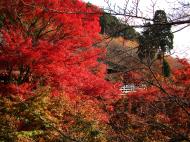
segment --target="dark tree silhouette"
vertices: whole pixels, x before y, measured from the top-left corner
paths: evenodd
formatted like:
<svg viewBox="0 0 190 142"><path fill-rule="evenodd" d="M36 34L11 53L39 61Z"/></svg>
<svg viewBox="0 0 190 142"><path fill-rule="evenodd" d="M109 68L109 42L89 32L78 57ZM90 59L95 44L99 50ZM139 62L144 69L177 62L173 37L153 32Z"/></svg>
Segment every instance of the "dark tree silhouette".
<svg viewBox="0 0 190 142"><path fill-rule="evenodd" d="M163 58L165 53L168 52L170 52L171 49L173 49L173 35L171 31L171 25L166 24L168 23L165 11L161 10L157 10L155 13L153 20L153 24L149 23L147 23L142 34L139 39L140 46L138 51L138 55L141 60L145 59L149 62L157 57L159 57Z"/></svg>

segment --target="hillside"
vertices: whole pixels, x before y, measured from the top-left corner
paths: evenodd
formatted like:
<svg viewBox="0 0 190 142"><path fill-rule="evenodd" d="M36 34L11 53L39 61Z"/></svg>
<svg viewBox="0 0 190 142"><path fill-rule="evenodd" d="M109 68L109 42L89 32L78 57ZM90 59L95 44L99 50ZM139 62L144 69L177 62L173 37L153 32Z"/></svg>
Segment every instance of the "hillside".
<svg viewBox="0 0 190 142"><path fill-rule="evenodd" d="M113 37L117 37L121 36L126 39L130 39L131 40L136 39L138 38L140 34L133 28L131 27L120 19L118 19L118 18L107 13L104 13L100 18L101 34L105 34L110 36Z"/></svg>
<svg viewBox="0 0 190 142"><path fill-rule="evenodd" d="M139 58L137 53L138 47L139 46L137 41L133 40L127 40L120 36L121 37L112 38L108 39L102 43L102 46L107 46L106 48L107 50L106 57L104 61L104 63L108 65L107 69L108 73L107 75L107 79L111 81L119 81L123 80L123 74L128 73L133 71L136 72L144 72L144 74L142 74L142 78L146 78L150 73L148 69L148 66L146 62L142 62ZM171 70L177 69L181 67L181 65L178 61L178 60L169 55L165 57L165 59L168 63L170 66ZM151 69L157 74L163 75L162 74L162 66L163 68L162 60L156 59L158 60L154 60L151 66Z"/></svg>

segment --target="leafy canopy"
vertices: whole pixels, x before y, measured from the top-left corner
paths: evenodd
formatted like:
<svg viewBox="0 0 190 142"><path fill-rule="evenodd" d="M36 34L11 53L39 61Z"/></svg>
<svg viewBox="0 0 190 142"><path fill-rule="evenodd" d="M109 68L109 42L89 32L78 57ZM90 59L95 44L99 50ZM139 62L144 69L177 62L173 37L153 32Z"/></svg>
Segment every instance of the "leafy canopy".
<svg viewBox="0 0 190 142"><path fill-rule="evenodd" d="M82 94L93 96L111 97L117 92L112 85L104 80L105 69L105 65L97 61L98 58L102 58L104 54L104 49L93 47L93 44L95 44L101 40L99 35L100 29L99 22L100 10L96 7L82 2L78 0L72 0L74 1L67 0L63 1L59 0L37 1L39 0L18 0L14 1L8 0L3 0L0 7L1 15L0 22L1 28L0 33L1 37L0 60L0 87L1 92L10 92L14 94L20 94L24 95L28 94L32 94L36 87L41 86L51 86L53 95L55 95L60 91L64 91L71 95ZM86 14L87 12L92 13L98 13L96 14Z"/></svg>

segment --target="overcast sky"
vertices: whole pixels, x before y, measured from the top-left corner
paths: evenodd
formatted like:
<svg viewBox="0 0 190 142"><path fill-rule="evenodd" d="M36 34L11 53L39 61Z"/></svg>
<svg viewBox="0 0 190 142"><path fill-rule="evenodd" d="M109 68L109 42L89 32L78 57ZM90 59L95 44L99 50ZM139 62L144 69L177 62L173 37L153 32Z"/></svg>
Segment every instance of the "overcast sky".
<svg viewBox="0 0 190 142"><path fill-rule="evenodd" d="M173 52L175 52L175 57L176 55L182 58L183 57L190 59L190 36L189 38L190 32L190 27L174 34L174 48ZM171 11L171 7L173 7L176 5L173 2L177 0L167 0L167 4L164 0L157 0L156 6L157 5L156 9L161 9L166 11L166 13L170 11ZM141 0L140 2L140 6L143 11L144 15L150 14L148 11L147 13L149 7L151 7L151 0ZM82 1L89 2L98 6L105 8L107 7L107 5L104 1L106 0L84 0ZM118 6L122 7L124 5L125 1L126 0L109 0L110 3L112 3L112 7L115 3L117 7ZM150 17L151 17L152 13L151 13Z"/></svg>

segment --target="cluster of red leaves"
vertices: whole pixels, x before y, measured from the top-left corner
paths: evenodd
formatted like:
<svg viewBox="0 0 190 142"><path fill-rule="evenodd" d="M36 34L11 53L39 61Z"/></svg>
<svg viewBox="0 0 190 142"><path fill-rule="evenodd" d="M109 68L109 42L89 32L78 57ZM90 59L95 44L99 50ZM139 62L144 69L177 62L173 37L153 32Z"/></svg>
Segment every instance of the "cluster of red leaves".
<svg viewBox="0 0 190 142"><path fill-rule="evenodd" d="M146 141L190 141L190 133L189 129L190 123L190 64L185 60L177 60L180 64L180 68L173 69L171 78L165 78L158 74L154 75L156 80L145 89L139 89L134 92L128 93L125 98L119 101L115 104L114 111L111 118L112 126L115 130L114 130L116 138L120 137L124 141L131 141L140 139ZM118 120L116 124L115 122L116 118ZM136 78L133 79L136 80Z"/></svg>
<svg viewBox="0 0 190 142"><path fill-rule="evenodd" d="M14 1L10 0L1 1L0 11L2 11L5 17L3 26L1 30L2 40L0 51L0 69L1 73L6 74L7 78L2 79L1 88L3 88L6 82L6 87L14 83L18 88L22 89L22 84L27 84L28 88L27 91L32 91L39 85L47 85L52 87L54 95L56 95L58 91L63 90L71 95L81 94L93 96L99 96L108 98L113 97L117 94L117 89L110 83L104 80L105 68L106 66L96 60L103 57L105 51L101 48L93 47L93 44L100 41L99 32L100 31L99 20L100 12L98 8L94 6L86 4L78 0L71 1L67 0L63 1L59 0L47 0L43 1L33 0L18 0Z"/></svg>
<svg viewBox="0 0 190 142"><path fill-rule="evenodd" d="M44 104L49 104L49 108L36 107L38 105L25 107L26 113L22 110L10 106L10 111L0 112L6 121L5 113L9 114L14 118L23 118L18 121L18 128L14 131L24 131L40 129L44 131L52 129L44 128L42 120L35 122L38 117L33 113L40 111L41 117L49 118L53 120L59 120L56 122L52 122L55 127L67 135L77 135L77 140L81 137L87 137L83 134L89 134L90 139L94 138L90 135L96 135L97 132L91 130L91 126L100 128L109 121L108 113L103 110L112 111L113 109L111 102L112 98L117 98L119 93L118 85L105 81L106 65L98 61L105 56L105 48L95 46L101 39L100 34L99 17L101 13L99 9L92 5L86 4L79 0L30 0L2 0L0 3L0 9L3 25L0 29L0 95L3 99L18 97L21 105L28 104L26 102L37 103L38 96L46 94L37 90L41 88L50 88L52 96L48 96L50 100ZM34 119L27 124L24 119ZM65 101L62 97L68 97L69 99ZM0 130L0 133L4 134L4 130ZM51 100L55 100L59 98L55 103ZM68 107L63 106L68 103ZM42 99L40 103L46 100ZM51 109L52 112L46 111ZM86 126L89 130L86 131Z"/></svg>

